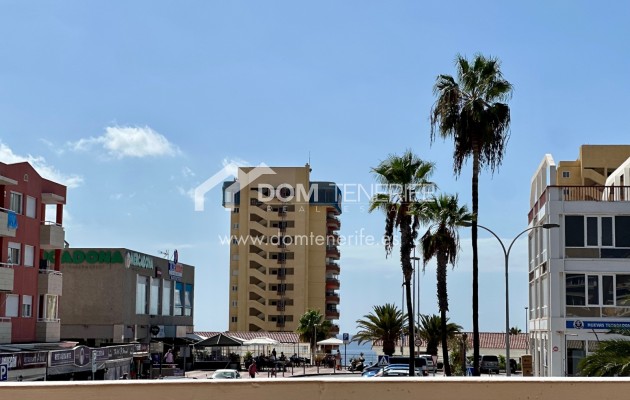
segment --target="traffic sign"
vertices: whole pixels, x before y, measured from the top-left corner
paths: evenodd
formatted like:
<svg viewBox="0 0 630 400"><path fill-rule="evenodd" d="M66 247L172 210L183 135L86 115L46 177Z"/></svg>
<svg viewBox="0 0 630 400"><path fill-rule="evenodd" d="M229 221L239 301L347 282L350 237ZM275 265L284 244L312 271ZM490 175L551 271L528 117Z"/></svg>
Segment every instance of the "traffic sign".
<svg viewBox="0 0 630 400"><path fill-rule="evenodd" d="M420 347L422 344L422 339L420 338L416 338L414 342L414 343L416 347Z"/></svg>
<svg viewBox="0 0 630 400"><path fill-rule="evenodd" d="M382 367L390 364L389 361L389 356L387 355L379 355L377 365Z"/></svg>
<svg viewBox="0 0 630 400"><path fill-rule="evenodd" d="M343 333L342 335L342 339L345 345L346 344L350 343L350 340L349 333Z"/></svg>
<svg viewBox="0 0 630 400"><path fill-rule="evenodd" d="M6 364L0 364L0 381L7 381L8 379L8 365Z"/></svg>

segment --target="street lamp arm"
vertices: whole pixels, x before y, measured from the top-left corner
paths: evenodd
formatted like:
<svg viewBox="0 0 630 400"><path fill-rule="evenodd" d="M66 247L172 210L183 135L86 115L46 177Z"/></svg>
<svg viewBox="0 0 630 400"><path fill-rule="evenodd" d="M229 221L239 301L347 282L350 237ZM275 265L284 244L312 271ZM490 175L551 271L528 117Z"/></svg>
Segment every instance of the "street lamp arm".
<svg viewBox="0 0 630 400"><path fill-rule="evenodd" d="M493 231L490 229L482 225L478 224L477 223L477 227L481 228L485 230L494 236L499 242L506 257L509 255L509 250L506 251L505 245L504 244L500 237Z"/></svg>

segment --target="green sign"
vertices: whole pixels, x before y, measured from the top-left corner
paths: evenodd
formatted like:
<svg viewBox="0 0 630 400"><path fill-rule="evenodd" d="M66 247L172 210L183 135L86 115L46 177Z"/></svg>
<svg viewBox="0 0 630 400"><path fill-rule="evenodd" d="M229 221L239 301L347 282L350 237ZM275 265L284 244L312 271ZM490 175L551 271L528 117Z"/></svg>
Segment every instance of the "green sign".
<svg viewBox="0 0 630 400"><path fill-rule="evenodd" d="M61 264L120 264L124 263L124 259L119 250L112 251L108 250L90 250L86 251L80 250L63 250L61 257ZM44 258L52 263L55 263L55 251L44 252Z"/></svg>

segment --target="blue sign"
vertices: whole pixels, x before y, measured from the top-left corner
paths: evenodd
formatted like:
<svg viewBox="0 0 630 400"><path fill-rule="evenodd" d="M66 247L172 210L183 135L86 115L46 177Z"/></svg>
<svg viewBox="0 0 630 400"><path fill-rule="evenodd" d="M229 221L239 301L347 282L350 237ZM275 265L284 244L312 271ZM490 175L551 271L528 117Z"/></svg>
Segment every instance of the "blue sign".
<svg viewBox="0 0 630 400"><path fill-rule="evenodd" d="M342 339L344 343L344 344L348 344L350 342L349 333L343 333L342 335Z"/></svg>
<svg viewBox="0 0 630 400"><path fill-rule="evenodd" d="M608 330L613 329L630 329L630 321L594 321L572 320L566 320L566 329L606 329Z"/></svg>
<svg viewBox="0 0 630 400"><path fill-rule="evenodd" d="M379 355L377 365L380 366L386 366L390 364L389 361L389 356L387 355Z"/></svg>
<svg viewBox="0 0 630 400"><path fill-rule="evenodd" d="M7 381L8 379L8 365L6 364L0 364L0 381Z"/></svg>

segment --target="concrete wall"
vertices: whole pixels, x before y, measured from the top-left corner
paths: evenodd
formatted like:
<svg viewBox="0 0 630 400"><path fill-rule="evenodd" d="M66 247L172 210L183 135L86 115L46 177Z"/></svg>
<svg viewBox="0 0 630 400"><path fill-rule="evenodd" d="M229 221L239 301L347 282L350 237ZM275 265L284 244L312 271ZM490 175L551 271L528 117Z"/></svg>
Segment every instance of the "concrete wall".
<svg viewBox="0 0 630 400"><path fill-rule="evenodd" d="M502 399L519 400L524 399L553 400L569 398L573 400L608 400L617 400L630 390L630 379L618 378L583 379L560 379L556 378L538 379L523 379L440 378L392 379L339 378L335 379L262 379L238 381L209 381L205 380L80 382L28 382L4 383L0 388L0 399L31 399L62 400L108 399L161 400L186 399L243 399L270 400L299 398L300 400L401 399L423 398L434 399L456 399L477 400Z"/></svg>

